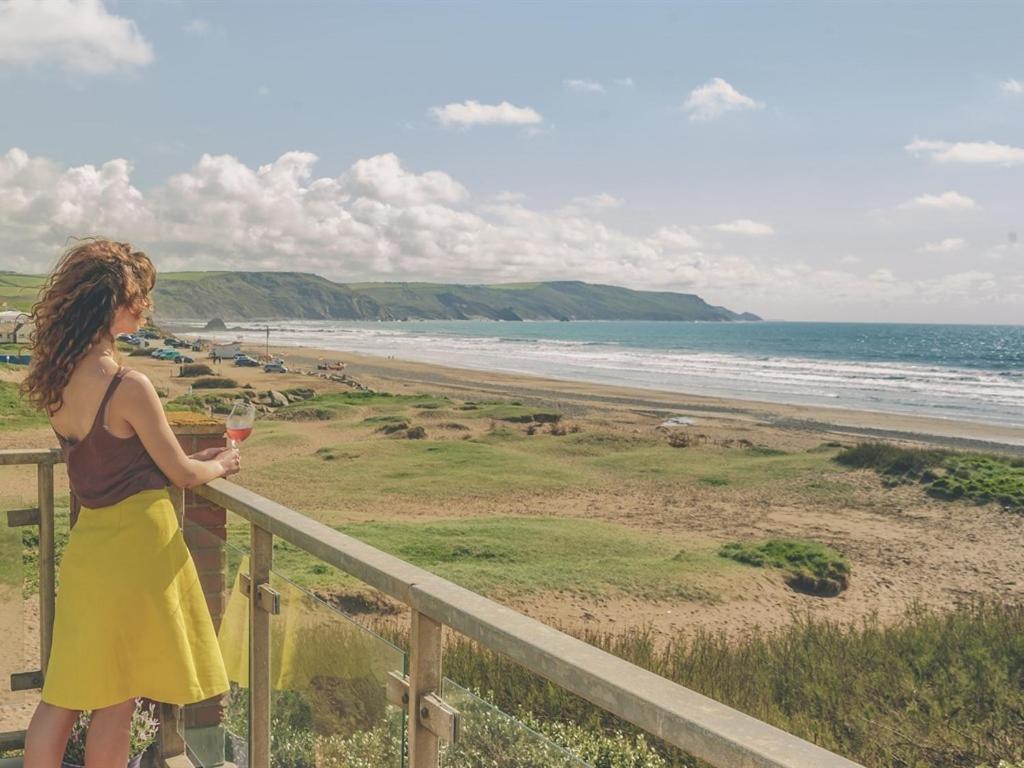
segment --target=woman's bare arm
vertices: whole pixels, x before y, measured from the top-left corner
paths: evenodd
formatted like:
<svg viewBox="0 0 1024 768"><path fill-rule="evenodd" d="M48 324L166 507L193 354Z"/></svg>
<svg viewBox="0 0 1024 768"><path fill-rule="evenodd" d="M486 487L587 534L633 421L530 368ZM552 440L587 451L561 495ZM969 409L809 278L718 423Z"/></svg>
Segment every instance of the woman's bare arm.
<svg viewBox="0 0 1024 768"><path fill-rule="evenodd" d="M183 488L194 487L237 470L237 449L220 459L199 460L188 457L181 447L168 422L158 395L151 381L142 373L134 370L126 373L120 386L122 400L125 405L125 418L137 433L143 445L158 466L172 483Z"/></svg>

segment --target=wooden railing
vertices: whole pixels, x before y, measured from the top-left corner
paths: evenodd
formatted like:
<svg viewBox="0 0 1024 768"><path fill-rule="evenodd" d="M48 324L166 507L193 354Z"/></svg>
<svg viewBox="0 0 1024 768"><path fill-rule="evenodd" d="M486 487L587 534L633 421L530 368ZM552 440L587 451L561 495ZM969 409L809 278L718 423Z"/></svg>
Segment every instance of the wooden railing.
<svg viewBox="0 0 1024 768"><path fill-rule="evenodd" d="M452 738L457 714L440 699L442 627L447 626L665 741L719 768L858 768L857 764L583 642L357 540L227 480L218 479L191 491L249 521L251 538L250 572L244 581L249 597L249 727L248 764L254 768L270 767L270 627L278 596L269 585L275 536L406 604L411 612L409 676L394 675L388 680L389 697L406 705L410 768L437 768L440 742ZM53 619L53 464L60 460L59 451L0 451L0 464L37 464L39 476L38 516L22 510L17 518L40 526L41 659L45 670ZM164 766L189 766L170 710L164 712L169 733L160 747ZM19 733L0 735L0 747L17 745ZM175 489L175 506L181 504L181 489ZM30 681L41 684L41 672Z"/></svg>

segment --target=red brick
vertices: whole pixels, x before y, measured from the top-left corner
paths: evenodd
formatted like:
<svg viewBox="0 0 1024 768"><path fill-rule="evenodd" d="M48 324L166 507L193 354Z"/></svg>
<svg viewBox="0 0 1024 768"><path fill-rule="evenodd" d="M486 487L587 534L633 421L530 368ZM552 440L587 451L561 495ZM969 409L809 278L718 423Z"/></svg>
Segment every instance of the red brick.
<svg viewBox="0 0 1024 768"><path fill-rule="evenodd" d="M222 541L226 540L226 526L209 527L197 525L186 519L183 529L183 534L190 549L194 548L208 548L214 545L218 540Z"/></svg>
<svg viewBox="0 0 1024 768"><path fill-rule="evenodd" d="M224 526L226 523L226 510L222 507L209 504L197 505L185 505L185 520L207 527Z"/></svg>
<svg viewBox="0 0 1024 768"><path fill-rule="evenodd" d="M218 725L222 720L224 707L220 702L222 695L202 702L186 705L184 712L185 727L189 728Z"/></svg>
<svg viewBox="0 0 1024 768"><path fill-rule="evenodd" d="M218 571L213 573L207 572L201 572L198 574L200 582L205 593L221 593L225 588L225 582L223 573Z"/></svg>
<svg viewBox="0 0 1024 768"><path fill-rule="evenodd" d="M197 547L191 549L191 555L199 572L215 572L222 573L226 566L226 557L224 549L220 547Z"/></svg>
<svg viewBox="0 0 1024 768"><path fill-rule="evenodd" d="M206 600L208 609L214 625L215 629L219 630L220 623L226 603L226 599L224 591L217 593L204 593Z"/></svg>

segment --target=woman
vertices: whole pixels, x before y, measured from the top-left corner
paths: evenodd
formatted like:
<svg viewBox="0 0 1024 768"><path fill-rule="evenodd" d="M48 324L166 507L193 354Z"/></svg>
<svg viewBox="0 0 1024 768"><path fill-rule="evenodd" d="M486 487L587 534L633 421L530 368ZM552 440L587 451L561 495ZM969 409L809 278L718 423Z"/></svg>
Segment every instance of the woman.
<svg viewBox="0 0 1024 768"><path fill-rule="evenodd" d="M78 711L93 710L86 742L86 765L107 768L127 764L130 720L137 696L180 705L226 693L230 686L195 565L181 533L167 486L192 487L240 471L238 449L211 448L187 457L169 426L155 388L145 374L122 365L115 341L118 334L139 331L157 276L149 257L126 244L90 238L69 249L59 260L33 307L32 361L21 391L38 409L45 410L64 453L71 489L81 506L62 559L52 645L39 703L25 735L24 768L58 768Z"/></svg>

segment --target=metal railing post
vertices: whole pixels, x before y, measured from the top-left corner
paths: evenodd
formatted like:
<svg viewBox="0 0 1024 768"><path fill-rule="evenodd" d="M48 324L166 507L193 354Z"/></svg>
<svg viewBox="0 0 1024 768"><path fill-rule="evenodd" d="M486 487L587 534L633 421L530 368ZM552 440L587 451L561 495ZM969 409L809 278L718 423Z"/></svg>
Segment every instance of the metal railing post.
<svg viewBox="0 0 1024 768"><path fill-rule="evenodd" d="M250 635L249 684L249 765L253 768L270 768L270 728L271 706L270 679L270 618L272 614L264 609L260 596L262 585L268 584L272 565L273 534L255 524L251 524L250 584L249 595Z"/></svg>
<svg viewBox="0 0 1024 768"><path fill-rule="evenodd" d="M416 610L411 610L409 677L409 696L407 718L410 768L437 768L439 764L439 739L424 722L430 714L424 703L425 697L433 693L440 695L441 679L442 625Z"/></svg>

